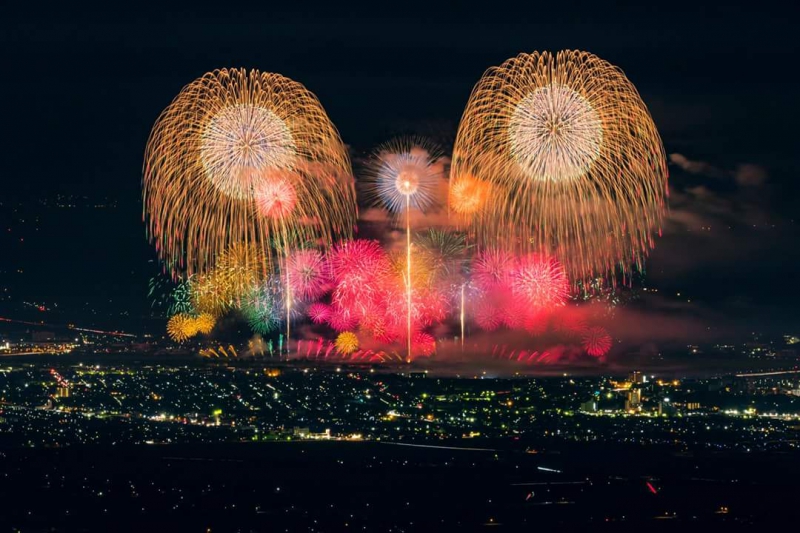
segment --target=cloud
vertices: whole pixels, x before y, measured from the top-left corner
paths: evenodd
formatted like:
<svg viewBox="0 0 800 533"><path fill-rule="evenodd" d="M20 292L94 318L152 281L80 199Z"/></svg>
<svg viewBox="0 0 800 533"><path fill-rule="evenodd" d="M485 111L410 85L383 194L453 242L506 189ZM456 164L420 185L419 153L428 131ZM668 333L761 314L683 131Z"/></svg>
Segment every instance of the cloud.
<svg viewBox="0 0 800 533"><path fill-rule="evenodd" d="M696 174L705 175L710 177L721 178L725 177L726 173L721 169L707 162L690 160L685 156L679 153L668 154L670 163L676 165L685 171L691 174Z"/></svg>
<svg viewBox="0 0 800 533"><path fill-rule="evenodd" d="M741 186L750 187L763 185L767 180L767 172L763 167L752 164L741 164L734 173L735 181Z"/></svg>
<svg viewBox="0 0 800 533"><path fill-rule="evenodd" d="M764 185L768 178L768 174L765 168L759 165L748 163L739 164L734 171L726 170L709 162L696 160L692 160L680 153L673 153L669 155L669 160L673 165L677 166L689 174L709 177L722 180L732 178L738 186L753 187Z"/></svg>

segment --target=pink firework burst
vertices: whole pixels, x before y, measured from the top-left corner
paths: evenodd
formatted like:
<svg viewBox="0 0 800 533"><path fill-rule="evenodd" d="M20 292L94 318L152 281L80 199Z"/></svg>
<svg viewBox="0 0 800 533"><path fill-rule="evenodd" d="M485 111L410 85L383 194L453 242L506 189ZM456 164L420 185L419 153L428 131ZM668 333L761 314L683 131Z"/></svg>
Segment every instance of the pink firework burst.
<svg viewBox="0 0 800 533"><path fill-rule="evenodd" d="M550 309L564 304L569 295L569 283L565 272L561 264L556 259L539 254L530 254L518 260L516 265L511 274L511 285L513 293L520 298L524 299L529 305L544 309Z"/></svg>
<svg viewBox="0 0 800 533"><path fill-rule="evenodd" d="M294 187L286 177L276 175L265 179L258 187L255 192L255 199L258 212L263 216L275 220L282 220L288 217L292 212L296 204L297 197L296 192Z"/></svg>
<svg viewBox="0 0 800 533"><path fill-rule="evenodd" d="M507 286L512 272L514 268L514 260L513 256L501 250L485 250L477 257L473 263L472 272L472 279L482 290L490 290L500 287Z"/></svg>
<svg viewBox="0 0 800 533"><path fill-rule="evenodd" d="M327 270L322 254L316 250L298 250L291 254L288 261L288 274L293 293L298 297L304 300L313 300L323 295L330 287L327 275Z"/></svg>
<svg viewBox="0 0 800 533"><path fill-rule="evenodd" d="M388 257L377 241L361 240L355 240L336 245L329 255L328 266L331 277L335 285L333 300L339 306L350 309L358 315L380 303L390 271L391 266Z"/></svg>
<svg viewBox="0 0 800 533"><path fill-rule="evenodd" d="M332 278L337 282L344 280L356 281L361 280L371 280L386 275L390 269L390 262L379 242L372 240L359 239L336 244L329 253L328 264Z"/></svg>
<svg viewBox="0 0 800 533"><path fill-rule="evenodd" d="M329 321L332 311L330 306L324 303L319 302L309 305L307 311L307 315L312 322L316 324L321 324Z"/></svg>
<svg viewBox="0 0 800 533"><path fill-rule="evenodd" d="M585 329L581 336L581 343L583 347L590 356L597 357L603 357L610 351L612 344L612 338L604 327L593 326Z"/></svg>

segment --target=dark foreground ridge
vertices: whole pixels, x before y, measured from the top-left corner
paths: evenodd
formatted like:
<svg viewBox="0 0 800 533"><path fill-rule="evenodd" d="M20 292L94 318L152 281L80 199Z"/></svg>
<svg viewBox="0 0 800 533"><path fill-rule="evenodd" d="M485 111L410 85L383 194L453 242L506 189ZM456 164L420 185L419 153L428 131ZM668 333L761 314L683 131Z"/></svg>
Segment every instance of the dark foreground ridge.
<svg viewBox="0 0 800 533"><path fill-rule="evenodd" d="M11 450L1 455L0 499L5 503L2 521L16 531L256 531L480 531L497 527L502 531L552 530L558 528L614 530L679 530L691 526L733 529L751 524L789 523L800 518L794 483L800 472L796 454L709 453L689 455L633 446L573 444L532 453L489 440L469 445L483 450L388 445L375 442L287 442L191 446L81 447L67 449Z"/></svg>

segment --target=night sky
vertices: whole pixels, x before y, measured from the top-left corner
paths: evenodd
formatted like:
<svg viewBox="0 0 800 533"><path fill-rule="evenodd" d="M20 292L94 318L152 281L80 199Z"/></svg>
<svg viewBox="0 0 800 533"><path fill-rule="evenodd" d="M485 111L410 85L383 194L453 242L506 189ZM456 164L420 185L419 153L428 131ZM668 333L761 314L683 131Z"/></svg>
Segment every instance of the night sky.
<svg viewBox="0 0 800 533"><path fill-rule="evenodd" d="M188 10L171 12L140 6L121 8L109 3L27 11L4 7L0 16L0 54L3 58L2 125L0 284L8 296L0 304L5 313L17 313L21 301L58 302L63 309L102 309L138 317L148 315L147 280L159 270L142 222L141 173L144 148L152 123L186 83L217 67L243 67L278 72L299 81L316 94L355 155L399 133L421 133L448 143L452 139L473 85L487 68L523 51L585 49L620 67L639 90L658 127L670 158L670 219L648 263L644 285L659 289L638 312L652 326L669 316L673 335L681 335L681 323L726 324L741 331L796 332L800 291L795 275L800 254L795 206L798 189L797 122L799 117L797 12L748 1L746 7L704 8L695 3L672 3L663 11L649 5L618 11L593 7L525 4L529 11L460 8L456 11L393 2L363 10L276 8L266 1L258 10L233 7L230 1L207 5L197 2ZM87 196L85 203L111 206L56 208L57 194Z"/></svg>

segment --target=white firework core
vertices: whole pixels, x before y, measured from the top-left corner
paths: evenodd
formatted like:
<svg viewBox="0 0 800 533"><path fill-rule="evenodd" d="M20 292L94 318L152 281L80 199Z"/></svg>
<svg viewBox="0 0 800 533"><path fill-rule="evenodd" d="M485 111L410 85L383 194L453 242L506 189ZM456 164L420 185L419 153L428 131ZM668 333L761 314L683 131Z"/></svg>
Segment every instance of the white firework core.
<svg viewBox="0 0 800 533"><path fill-rule="evenodd" d="M602 123L596 111L586 99L571 88L558 84L552 84L540 88L525 96L516 107L510 121L510 135L511 153L516 162L531 179L538 181L561 182L574 180L585 174L599 155L603 139Z"/></svg>
<svg viewBox="0 0 800 533"><path fill-rule="evenodd" d="M233 198L243 200L251 198L255 189L264 173L262 171L269 169L283 169L291 167L296 151L295 144L288 126L272 110L245 104L224 107L208 121L203 132L200 150L206 175L213 185L223 193Z"/></svg>
<svg viewBox="0 0 800 533"><path fill-rule="evenodd" d="M420 150L421 153L388 154L383 156L384 160L378 173L376 186L377 192L389 209L396 212L402 211L405 207L407 198L412 208L425 209L432 203L437 181L440 177L441 169L431 160L426 152Z"/></svg>
<svg viewBox="0 0 800 533"><path fill-rule="evenodd" d="M395 186L401 194L408 195L414 194L418 189L420 181L415 168L412 167L403 169L397 176Z"/></svg>

